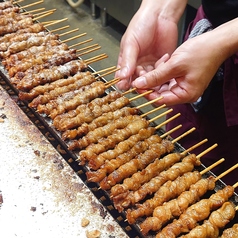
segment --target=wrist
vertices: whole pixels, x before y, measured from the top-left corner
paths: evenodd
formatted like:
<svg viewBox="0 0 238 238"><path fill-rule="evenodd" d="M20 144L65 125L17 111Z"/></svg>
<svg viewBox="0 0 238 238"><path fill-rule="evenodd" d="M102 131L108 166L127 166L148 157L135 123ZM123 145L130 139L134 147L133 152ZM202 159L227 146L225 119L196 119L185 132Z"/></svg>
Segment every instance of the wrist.
<svg viewBox="0 0 238 238"><path fill-rule="evenodd" d="M177 24L179 21L185 9L187 2L187 0L156 0L158 1L152 0L143 0L140 8L142 8L139 10L145 11L149 11L151 15L152 14L156 14L157 16L162 18L173 22Z"/></svg>

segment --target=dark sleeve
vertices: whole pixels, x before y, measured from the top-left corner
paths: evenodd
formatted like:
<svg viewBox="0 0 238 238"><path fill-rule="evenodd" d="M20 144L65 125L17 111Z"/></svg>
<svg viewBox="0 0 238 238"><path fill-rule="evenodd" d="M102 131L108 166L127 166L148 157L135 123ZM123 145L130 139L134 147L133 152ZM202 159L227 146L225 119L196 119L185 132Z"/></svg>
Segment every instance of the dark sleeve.
<svg viewBox="0 0 238 238"><path fill-rule="evenodd" d="M202 0L203 9L207 17L213 25L215 27L216 27L224 23L237 17L238 17L238 0Z"/></svg>

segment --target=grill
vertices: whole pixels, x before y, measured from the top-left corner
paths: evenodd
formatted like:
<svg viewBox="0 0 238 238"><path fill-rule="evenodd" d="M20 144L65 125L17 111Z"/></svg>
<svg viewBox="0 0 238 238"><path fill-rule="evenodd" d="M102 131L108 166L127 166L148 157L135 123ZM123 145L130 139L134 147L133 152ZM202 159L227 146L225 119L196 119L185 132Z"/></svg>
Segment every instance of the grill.
<svg viewBox="0 0 238 238"><path fill-rule="evenodd" d="M78 152L73 152L68 149L68 143L62 140L60 133L52 125L52 120L48 117L38 113L36 110L28 106L28 102L20 100L18 96L19 92L17 88L12 84L8 73L2 65L0 73L1 78L0 81L1 85L15 101L17 101L18 105L47 138L50 142L59 152L62 156L68 163L78 175L86 185L93 193L118 223L124 230L126 234L130 237L144 237L140 231L138 224L140 224L141 220L134 225L129 224L126 220L126 212L118 212L115 208L108 192L102 189L99 189L98 183L89 182L87 179L86 173L90 169L85 165L81 165L76 161L78 157ZM217 181L215 191L217 191L226 186L221 180ZM180 144L176 142L175 145L175 152L183 152L184 148ZM238 203L238 197L236 193L230 199L236 206ZM111 92L117 90L112 86L106 90L105 94L109 94ZM163 129L159 128L156 132L158 135L162 135L165 133ZM93 73L96 71L89 65L86 70L87 70ZM235 220L234 218L231 223L228 224L230 227L232 223L237 223L238 219L236 214ZM202 165L196 168L197 170L202 171L206 167ZM208 177L211 176L215 176L210 171L204 176ZM156 235L152 232L145 237L153 237ZM206 193L205 197L209 197L213 191ZM100 76L100 81L107 82L105 78L101 77ZM132 102L130 107L136 107ZM153 127L157 124L152 123ZM168 137L169 141L173 138Z"/></svg>

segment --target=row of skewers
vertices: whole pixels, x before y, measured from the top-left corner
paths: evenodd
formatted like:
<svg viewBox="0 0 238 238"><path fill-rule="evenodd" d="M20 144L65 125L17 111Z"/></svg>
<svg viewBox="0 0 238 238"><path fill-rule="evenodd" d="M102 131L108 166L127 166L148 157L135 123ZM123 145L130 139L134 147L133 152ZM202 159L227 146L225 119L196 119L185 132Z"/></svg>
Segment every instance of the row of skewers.
<svg viewBox="0 0 238 238"><path fill-rule="evenodd" d="M152 122L172 111L170 109L149 120L147 116L166 107L165 104L146 113L142 114L140 109L154 102L149 102L136 107L131 107L131 102L143 96L143 94L130 98L125 96L134 89L124 93L110 89L119 79L114 79L107 82L101 80L103 76L113 73L119 69L112 67L94 73L88 66L96 61L106 58L105 54L88 59L79 58L85 53L92 51L87 48L75 49L79 46L90 41L81 42L72 46L68 46L67 41L62 41L59 36L67 34L54 34L58 31L48 31L47 27L60 21L53 21L40 23L36 20L53 13L55 9L44 12L32 13L25 11L27 6L20 7L11 1L0 2L0 55L2 64L11 84L18 90L20 99L24 101L49 121L50 126L54 128L68 147L68 151L73 151L78 157L77 161L88 169L86 174L88 181L99 184L99 189L105 190L109 195L116 209L120 212L125 212L127 220L130 224L138 224L143 235L156 234L156 237L217 237L221 234L221 230L234 219L237 208L232 200L237 183L232 186L228 185L205 198L206 194L215 190L217 180L221 179L226 173L217 177L207 176L207 172L224 161L224 159L199 172L196 168L200 168L202 156L217 146L216 144L198 155L188 153L195 148L206 142L206 139L182 152L177 152L174 145L181 138L194 131L195 127L178 138L172 139L168 136L172 131L180 129L181 125L168 132L159 135L158 130L169 121L156 126ZM223 231L222 238L237 237L237 224ZM169 120L177 119L178 114Z"/></svg>

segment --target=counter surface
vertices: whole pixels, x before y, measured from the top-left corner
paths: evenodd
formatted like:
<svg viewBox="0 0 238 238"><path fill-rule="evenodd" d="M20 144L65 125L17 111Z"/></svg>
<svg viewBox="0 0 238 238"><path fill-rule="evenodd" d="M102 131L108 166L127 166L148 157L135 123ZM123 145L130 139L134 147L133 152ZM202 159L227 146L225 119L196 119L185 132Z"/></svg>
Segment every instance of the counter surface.
<svg viewBox="0 0 238 238"><path fill-rule="evenodd" d="M116 237L118 238L127 236L119 225L103 207L92 193L85 185L69 165L42 134L4 90L0 86L0 185L0 225L1 229L0 236L6 238L14 238L12 237L26 238L30 237L41 238L45 235L48 237L67 238L82 237L99 237L97 236L90 236L90 232L94 232L99 231L101 237ZM90 223L84 228L81 223L86 218Z"/></svg>

